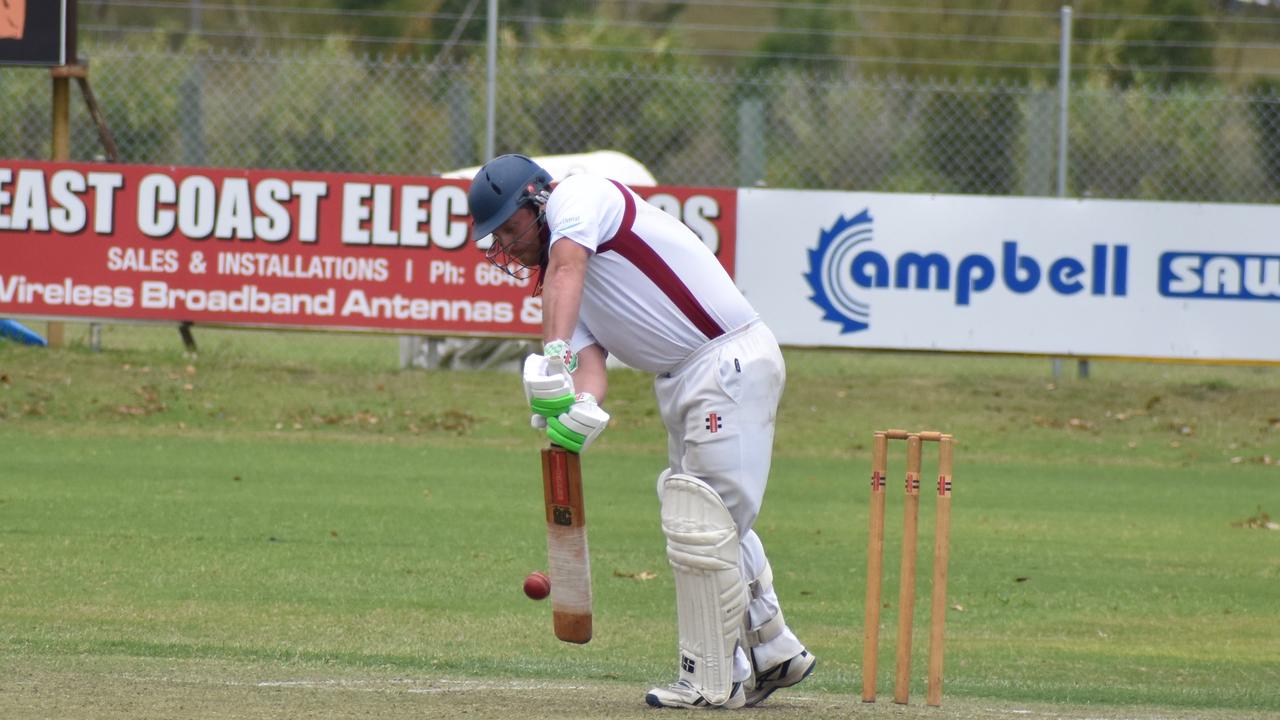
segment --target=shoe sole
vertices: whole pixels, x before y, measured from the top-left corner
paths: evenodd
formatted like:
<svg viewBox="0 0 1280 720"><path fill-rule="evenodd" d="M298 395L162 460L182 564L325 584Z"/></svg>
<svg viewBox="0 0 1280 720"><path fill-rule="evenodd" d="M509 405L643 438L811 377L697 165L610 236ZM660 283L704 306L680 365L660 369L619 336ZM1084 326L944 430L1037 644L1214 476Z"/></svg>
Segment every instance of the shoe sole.
<svg viewBox="0 0 1280 720"><path fill-rule="evenodd" d="M746 705L731 705L735 693L739 691L739 687L742 683L735 683L733 692L731 692L730 699L726 704L718 706L710 704L703 698L699 697L699 703L695 704L682 704L674 705L664 704L656 694L651 692L646 694L645 699L647 705L657 708L678 709L738 709Z"/></svg>
<svg viewBox="0 0 1280 720"><path fill-rule="evenodd" d="M762 703L770 697L774 692L785 687L792 687L797 685L805 679L813 672L817 665L816 657L813 662L800 678L798 678L795 682L785 686L775 686L766 691L764 695L753 701L749 701L745 703L744 707L754 707Z"/></svg>

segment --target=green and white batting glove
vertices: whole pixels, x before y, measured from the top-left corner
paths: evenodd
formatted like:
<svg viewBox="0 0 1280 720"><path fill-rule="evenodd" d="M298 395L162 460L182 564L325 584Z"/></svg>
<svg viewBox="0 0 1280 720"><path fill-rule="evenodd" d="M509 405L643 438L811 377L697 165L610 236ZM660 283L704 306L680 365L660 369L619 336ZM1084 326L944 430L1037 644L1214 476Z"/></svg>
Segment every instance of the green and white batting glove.
<svg viewBox="0 0 1280 720"><path fill-rule="evenodd" d="M554 370L550 367L546 356L534 353L526 357L523 368L522 379L525 395L531 410L536 417L545 418L556 417L569 408L574 402L575 391L572 377L557 366Z"/></svg>
<svg viewBox="0 0 1280 720"><path fill-rule="evenodd" d="M586 450L609 424L610 415L599 406L594 396L584 392L577 395L572 405L563 413L556 417L547 418L547 435L552 442L574 453L580 453Z"/></svg>
<svg viewBox="0 0 1280 720"><path fill-rule="evenodd" d="M578 359L567 341L558 339L549 342L544 345L544 356L547 360L549 368L553 370L563 368L566 372L571 373L577 369Z"/></svg>

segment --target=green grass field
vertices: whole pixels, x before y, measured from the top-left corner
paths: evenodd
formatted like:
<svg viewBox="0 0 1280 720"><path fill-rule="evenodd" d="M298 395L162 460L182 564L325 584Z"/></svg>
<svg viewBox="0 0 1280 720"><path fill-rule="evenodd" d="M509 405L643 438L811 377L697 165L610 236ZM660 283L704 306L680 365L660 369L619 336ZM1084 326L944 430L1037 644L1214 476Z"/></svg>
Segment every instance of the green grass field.
<svg viewBox="0 0 1280 720"><path fill-rule="evenodd" d="M506 717L639 717L648 685L671 680L675 665L674 590L665 559L653 482L665 459L665 441L645 375L615 370L607 403L615 422L583 460L595 589L595 640L582 647L559 644L550 633L550 606L523 598L521 579L546 564L537 435L526 426L518 378L512 373L399 371L396 338L198 329L199 357L186 356L173 327L107 326L102 353L83 347L84 326L70 324L68 348L45 350L0 344L0 718ZM788 621L821 659L817 673L796 692L781 692L758 712L780 717L1274 717L1280 714L1280 532L1264 527L1280 510L1280 369L1096 362L1090 379L1051 378L1047 359L791 350L772 481L758 528L769 550ZM881 426L948 430L957 437L945 691L942 711L891 705L895 608L882 613L880 704L856 703L861 653L870 433ZM927 637L932 498L924 493L912 704L922 705ZM901 483L890 482L885 602L896 604ZM902 474L900 446L889 473Z"/></svg>

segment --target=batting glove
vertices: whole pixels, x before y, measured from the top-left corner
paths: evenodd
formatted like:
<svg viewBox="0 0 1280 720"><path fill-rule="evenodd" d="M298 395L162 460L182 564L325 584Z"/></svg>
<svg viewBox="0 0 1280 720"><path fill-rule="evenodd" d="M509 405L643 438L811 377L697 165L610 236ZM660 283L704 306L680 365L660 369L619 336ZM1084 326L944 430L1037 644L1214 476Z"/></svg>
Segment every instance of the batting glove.
<svg viewBox="0 0 1280 720"><path fill-rule="evenodd" d="M555 417L546 418L548 436L552 442L574 453L580 453L586 450L609 424L610 415L599 406L594 396L585 392L577 395L574 401L567 411Z"/></svg>
<svg viewBox="0 0 1280 720"><path fill-rule="evenodd" d="M531 410L538 417L546 418L559 416L573 404L575 393L573 381L569 374L558 369L552 370L545 355L531 354L525 359L522 377L524 391Z"/></svg>
<svg viewBox="0 0 1280 720"><path fill-rule="evenodd" d="M573 351L566 340L554 340L545 344L543 353L547 360L550 368L557 369L557 364L567 372L572 373L577 369L578 363L577 355Z"/></svg>

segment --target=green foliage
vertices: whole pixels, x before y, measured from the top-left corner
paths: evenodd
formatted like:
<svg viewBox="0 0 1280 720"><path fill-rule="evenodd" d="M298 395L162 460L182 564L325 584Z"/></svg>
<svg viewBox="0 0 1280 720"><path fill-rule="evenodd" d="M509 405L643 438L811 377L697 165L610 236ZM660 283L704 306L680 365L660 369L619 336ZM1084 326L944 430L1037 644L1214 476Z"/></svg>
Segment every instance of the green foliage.
<svg viewBox="0 0 1280 720"><path fill-rule="evenodd" d="M822 0L797 7L783 6L778 10L778 28L763 38L758 49L759 55L751 63L751 69L757 71L792 66L800 66L819 74L833 71L838 68L837 44L831 32L845 28L844 18L855 17L842 8L834 12L829 0Z"/></svg>
<svg viewBox="0 0 1280 720"><path fill-rule="evenodd" d="M1021 111L1014 96L998 90L981 94L970 92L936 92L929 96L924 111L927 158L932 169L945 178L948 192L1002 194L1013 192L1015 188L1015 160L1013 149L1020 134Z"/></svg>
<svg viewBox="0 0 1280 720"><path fill-rule="evenodd" d="M1072 193L1086 196L1152 198L1179 200L1269 201L1275 195L1267 183L1257 146L1269 139L1253 133L1248 124L1247 99L1220 91L1210 93L1188 86L1164 92L1138 87L1118 92L1098 80L1075 92L1072 99L1070 172Z"/></svg>
<svg viewBox="0 0 1280 720"><path fill-rule="evenodd" d="M567 40L592 28L644 45L707 52L696 61L700 66L757 71L789 66L824 72L843 68L882 76L891 73L911 77L985 78L1012 81L1051 81L1056 75L1059 3L1040 0L1015 7L1004 3L960 13L946 1L932 0L905 6L873 2L748 3L736 5L731 13L712 3L650 0L643 2L553 2L549 0L503 0L498 9L503 33L535 54L544 40ZM250 46L302 50L326 36L344 36L364 49L393 57L462 62L483 59L488 5L481 0L310 0L303 5L296 0L235 1L223 3L171 3L147 7L98 1L81 10L81 23L93 23L95 41L137 37L132 32L116 33L111 28L154 28L174 50L192 44L196 24L204 30L198 41L219 47ZM1074 54L1119 83L1148 82L1168 86L1185 82L1216 84L1214 73L1183 74L1170 71L1176 67L1239 67L1241 49L1234 58L1205 44L1217 41L1270 43L1267 23L1214 22L1270 12L1256 3L1152 0L1074 0ZM1136 77L1132 66L1150 67L1147 77ZM1257 66L1265 67L1269 59L1262 49ZM598 43L595 50L607 54L609 43ZM839 58L868 59L855 66Z"/></svg>
<svg viewBox="0 0 1280 720"><path fill-rule="evenodd" d="M706 70L695 58L670 51L681 38L593 23L567 23L541 28L529 44L507 27L498 76L497 150L541 154L617 149L641 160L664 183L732 186L758 180L775 187L1001 194L1048 194L1057 161L1056 96L1037 83L824 76L793 65L755 72ZM486 92L484 63L362 57L338 40L286 52L233 53L189 43L175 52L167 35L157 32L131 45L90 45L94 89L125 162L413 174L441 172L482 162ZM1272 113L1275 95L1259 84L1244 95L1213 87L1132 85L1123 89L1102 76L1072 86L1068 192L1103 197L1179 200L1273 201L1279 192L1280 117ZM7 122L0 125L0 156L47 158L50 136L47 79L38 70L0 69L0 100ZM72 105L72 159L87 160L104 153L77 92ZM761 149L763 166L742 179L738 161L747 147ZM741 114L745 101L760 109L758 135L745 137Z"/></svg>
<svg viewBox="0 0 1280 720"><path fill-rule="evenodd" d="M413 147L418 141L407 121L411 116L397 85L406 69L390 61L381 63L353 63L347 49L333 42L320 53L314 53L302 62L283 58L243 69L256 75L252 84L263 100L244 109L253 113L248 122L253 137L275 138L275 142L253 146L248 166L314 170L379 168L386 172L404 171L402 147ZM233 94L238 86L230 83L211 86L209 104L224 108L239 107ZM240 112L216 118L229 125L212 129L223 137L230 135L247 120ZM235 164L246 149L229 143L220 145L218 164Z"/></svg>
<svg viewBox="0 0 1280 720"><path fill-rule="evenodd" d="M1188 68L1211 69L1214 65L1213 43L1217 34L1206 5L1198 0L1149 0L1142 11L1149 16L1165 16L1160 20L1148 20L1120 26L1117 56L1118 66L1109 71L1111 79L1121 87L1128 87L1139 81L1164 88L1187 84L1213 84L1213 77L1202 72L1184 72Z"/></svg>
<svg viewBox="0 0 1280 720"><path fill-rule="evenodd" d="M125 58L105 58L93 64L95 94L102 106L123 161L182 162L185 154L182 142L182 123L174 121L179 117L184 85L192 79L198 62L197 55L167 50L163 36L156 33L147 39L136 56ZM73 145L73 151L101 154L96 133L81 133ZM147 82L122 84L108 83L97 79L121 75L148 78ZM92 125L86 116L84 120L75 124L88 130Z"/></svg>
<svg viewBox="0 0 1280 720"><path fill-rule="evenodd" d="M1025 110L1022 90L962 81L934 83L866 82L804 82L802 73L792 70L771 75L764 94L770 101L770 142L791 151L771 154L768 180L773 186L818 188L841 187L868 190L906 192L1017 193L1018 148ZM833 133L833 124L838 124L841 132Z"/></svg>
<svg viewBox="0 0 1280 720"><path fill-rule="evenodd" d="M709 75L691 66L687 60L671 54L665 40L648 40L640 34L615 31L599 24L571 37L555 37L557 43L572 43L575 52L507 51L500 74L503 113L498 130L498 152L515 151L531 154L575 153L600 149L616 149L630 153L669 182L661 172L669 159L694 142L697 135L718 128L720 123L695 123L692 118L723 115L723 103L718 103ZM643 47L649 48L641 54L608 48Z"/></svg>
<svg viewBox="0 0 1280 720"><path fill-rule="evenodd" d="M51 133L49 126L51 99L48 76L34 68L9 67L0 67L0 105L3 109L3 114L0 118L0 157L35 158L47 159L51 153Z"/></svg>
<svg viewBox="0 0 1280 720"><path fill-rule="evenodd" d="M1270 80L1262 80L1254 84L1251 94L1253 98L1249 105L1251 122L1256 136L1257 149L1268 180L1273 191L1280 190L1280 81Z"/></svg>
<svg viewBox="0 0 1280 720"><path fill-rule="evenodd" d="M761 94L766 102L767 122L763 140L772 151L768 155L767 185L783 187L874 187L874 181L865 176L850 176L859 168L880 168L879 164L865 162L865 153L883 149L855 142L843 142L841 138L857 138L876 131L885 117L877 103L886 100L872 87L861 88L821 82L805 82L807 76L803 71L791 68L762 75ZM832 126L837 122L844 130L840 137L832 137ZM791 152L779 152L775 148L791 148Z"/></svg>

